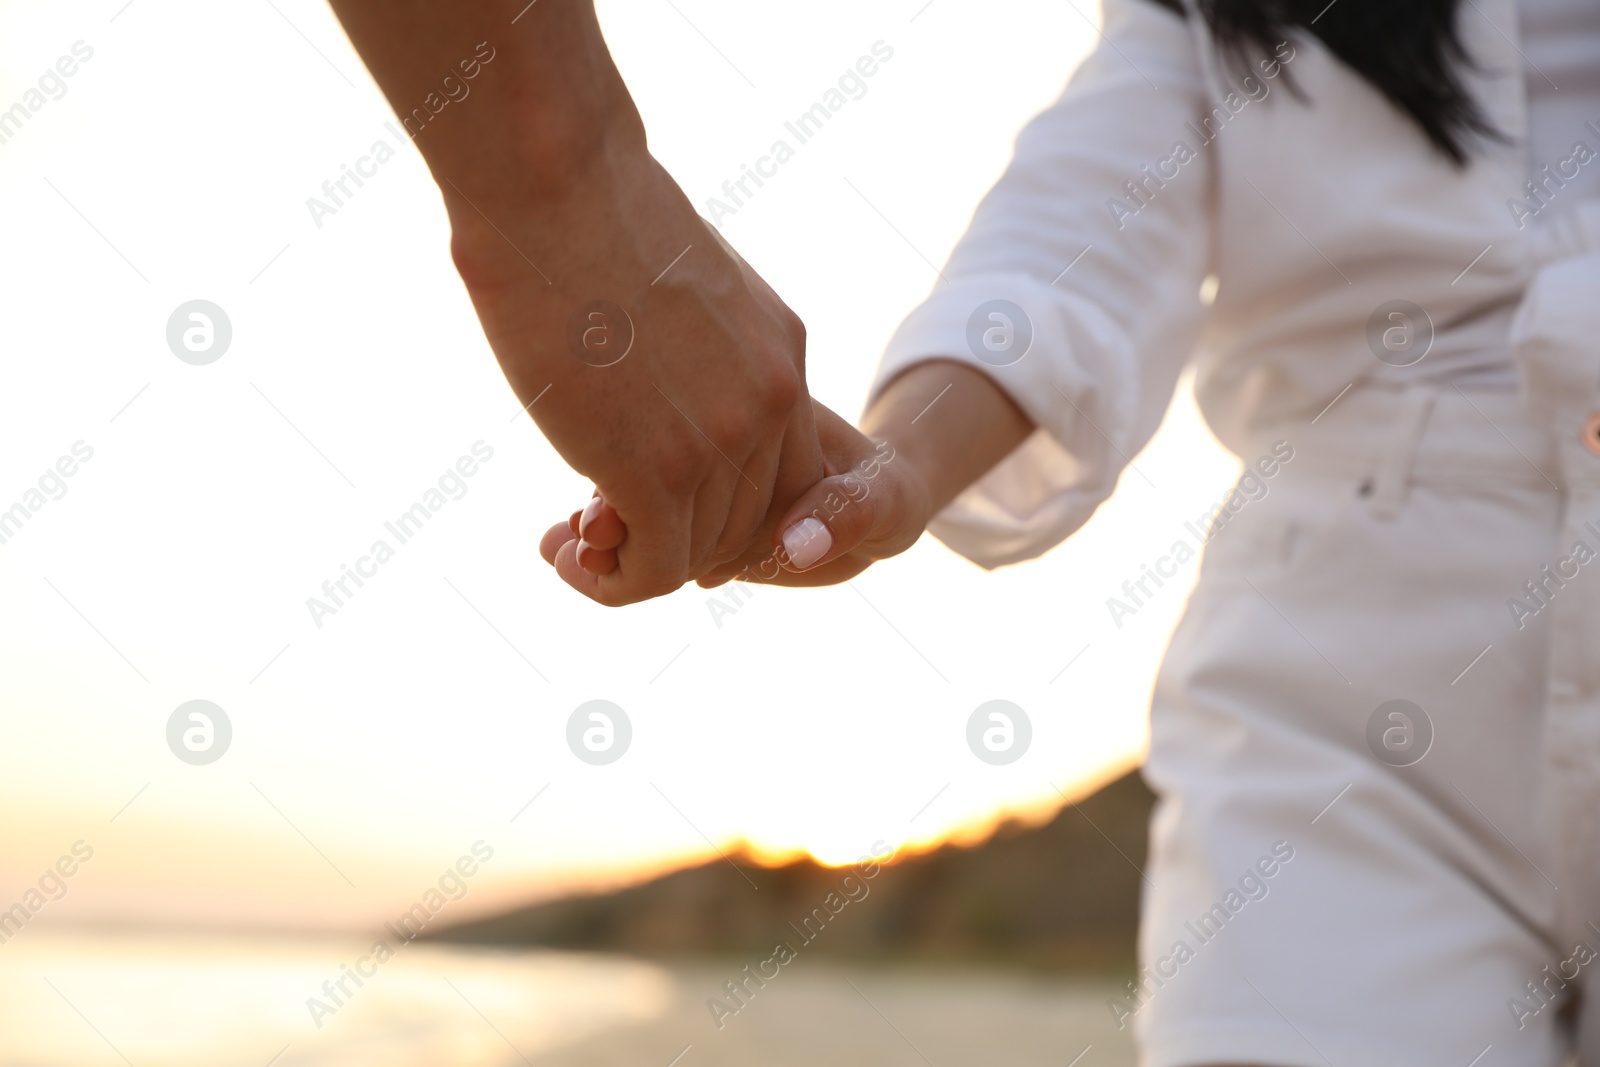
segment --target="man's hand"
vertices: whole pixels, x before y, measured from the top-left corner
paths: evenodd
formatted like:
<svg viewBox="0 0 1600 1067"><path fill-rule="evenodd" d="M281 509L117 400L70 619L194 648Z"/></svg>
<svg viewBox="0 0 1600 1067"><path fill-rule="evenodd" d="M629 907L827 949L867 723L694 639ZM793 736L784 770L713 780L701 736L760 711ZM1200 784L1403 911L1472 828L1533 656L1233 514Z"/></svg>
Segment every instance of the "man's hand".
<svg viewBox="0 0 1600 1067"><path fill-rule="evenodd" d="M642 124L601 38L591 0L485 0L466 6L439 0L331 0L335 11L422 153L439 185L451 221L453 256L491 345L514 392L564 459L593 482L630 532L611 570L599 576L574 566L560 572L575 588L603 604L620 605L667 593L740 555L772 526L769 512L785 505L823 475L804 372L804 326L701 217L647 150Z"/></svg>
<svg viewBox="0 0 1600 1067"><path fill-rule="evenodd" d="M771 528L769 509L786 504L823 474L804 377L804 330L796 317L688 205L653 163L632 173L654 178L655 188L622 198L640 211L631 224L619 224L612 204L594 202L598 181L553 214L540 236L548 241L559 227L570 239L600 242L570 276L551 286L504 256L504 242L474 231L469 219L456 229L456 260L506 377L547 436L573 468L587 476L631 533L604 574L575 566L557 568L566 582L601 603L619 605L670 592L739 554ZM588 311L572 325L587 293L600 293L617 310ZM652 284L676 253L650 255L679 241L680 259Z"/></svg>

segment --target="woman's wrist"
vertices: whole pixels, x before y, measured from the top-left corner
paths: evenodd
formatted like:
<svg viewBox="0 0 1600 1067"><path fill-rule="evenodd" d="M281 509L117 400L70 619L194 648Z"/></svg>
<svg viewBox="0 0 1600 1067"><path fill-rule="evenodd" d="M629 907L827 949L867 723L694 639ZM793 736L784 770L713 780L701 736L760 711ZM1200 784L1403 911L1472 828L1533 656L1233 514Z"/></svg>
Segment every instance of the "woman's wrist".
<svg viewBox="0 0 1600 1067"><path fill-rule="evenodd" d="M875 440L886 440L893 446L904 477L923 496L931 518L998 463L1033 432L1033 423L991 378L963 362L942 357L913 365L898 375L881 391L862 420L862 432Z"/></svg>

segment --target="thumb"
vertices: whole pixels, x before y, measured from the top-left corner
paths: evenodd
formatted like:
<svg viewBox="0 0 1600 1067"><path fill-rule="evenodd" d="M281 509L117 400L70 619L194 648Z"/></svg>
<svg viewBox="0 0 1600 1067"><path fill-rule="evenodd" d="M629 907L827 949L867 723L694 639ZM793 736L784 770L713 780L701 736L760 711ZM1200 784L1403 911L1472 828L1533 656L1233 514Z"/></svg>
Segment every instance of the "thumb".
<svg viewBox="0 0 1600 1067"><path fill-rule="evenodd" d="M787 570L797 572L809 571L823 566L856 549L870 536L876 524L878 504L866 480L852 471L823 478L799 497L779 522L774 532L774 559Z"/></svg>

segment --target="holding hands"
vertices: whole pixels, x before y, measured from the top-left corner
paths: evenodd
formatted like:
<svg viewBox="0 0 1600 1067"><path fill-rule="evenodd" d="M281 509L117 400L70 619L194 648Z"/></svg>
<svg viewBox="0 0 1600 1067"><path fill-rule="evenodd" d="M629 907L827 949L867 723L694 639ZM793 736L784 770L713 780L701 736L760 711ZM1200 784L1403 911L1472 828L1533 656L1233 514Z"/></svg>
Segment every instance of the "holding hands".
<svg viewBox="0 0 1600 1067"><path fill-rule="evenodd" d="M734 579L794 586L834 584L854 577L874 562L905 550L919 538L930 516L929 489L909 463L901 462L890 440L872 440L819 402L811 401L823 458L823 476L791 502L775 505L768 538L756 538L739 557L718 565L697 580L706 589ZM630 538L627 526L598 489L587 507L545 533L540 553L570 583L581 590L585 575L611 574L619 565L618 551Z"/></svg>
<svg viewBox="0 0 1600 1067"><path fill-rule="evenodd" d="M736 579L808 586L844 581L914 543L933 515L1025 438L1033 425L989 379L966 364L940 358L911 367L882 390L859 431L810 398L805 381L805 327L699 214L647 149L644 126L602 38L591 0L486 0L463 6L439 0L330 0L344 28L399 115L434 94L437 76L478 45L494 48L494 65L475 80L470 105L434 109L413 142L433 173L449 216L455 264L509 385L565 461L597 487L589 507L546 533L540 551L569 585L602 604L621 605L669 593L691 580L708 587ZM595 308L604 308L605 359L586 349Z"/></svg>
<svg viewBox="0 0 1600 1067"><path fill-rule="evenodd" d="M778 494L764 527L766 537L754 537L744 552L697 578L708 589L734 579L792 586L817 586L847 581L877 561L904 551L917 541L935 514L1025 440L1035 426L991 378L962 361L934 359L915 365L890 381L872 403L859 430L820 403L810 401L824 469L822 475L790 501ZM540 553L575 588L589 576L608 574L619 565L619 553L637 533L613 507L602 486L586 508L544 534Z"/></svg>

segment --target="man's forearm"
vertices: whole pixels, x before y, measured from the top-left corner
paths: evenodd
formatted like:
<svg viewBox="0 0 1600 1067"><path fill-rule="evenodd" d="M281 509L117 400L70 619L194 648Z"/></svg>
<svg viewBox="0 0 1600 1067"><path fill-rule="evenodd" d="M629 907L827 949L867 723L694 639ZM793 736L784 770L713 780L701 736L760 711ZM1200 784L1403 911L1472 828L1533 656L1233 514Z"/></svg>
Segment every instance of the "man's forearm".
<svg viewBox="0 0 1600 1067"><path fill-rule="evenodd" d="M1027 416L989 377L961 362L941 359L915 365L892 380L862 419L862 431L871 438L888 440L896 451L896 461L908 464L925 485L935 514L996 465L1027 438L1034 428Z"/></svg>
<svg viewBox="0 0 1600 1067"><path fill-rule="evenodd" d="M440 0L331 0L332 6L430 168L450 218L453 257L514 392L525 405L551 388L554 399L529 411L570 464L593 477L609 462L638 460L623 443L631 434L618 423L638 419L659 386L682 404L685 387L657 359L664 342L690 346L710 335L697 323L679 323L667 308L674 282L688 288L697 302L707 294L737 292L742 284L739 266L716 251L716 242L675 182L648 153L640 118L602 39L592 0L488 0L466 4ZM629 359L602 372L586 364L568 336L573 313L591 301L603 301L624 311L627 319L598 319L596 336L612 338L619 353L634 348ZM696 248L659 287L650 283L690 245ZM445 86L465 86L466 96L431 113L447 97ZM492 49L469 81L460 64Z"/></svg>
<svg viewBox="0 0 1600 1067"><path fill-rule="evenodd" d="M575 178L606 145L626 144L644 150L644 132L637 112L604 43L591 0L478 0L466 4L437 0L329 0L347 33L444 190L453 185L469 198L501 199L517 188L530 193L556 188Z"/></svg>
<svg viewBox="0 0 1600 1067"><path fill-rule="evenodd" d="M553 563L565 581L602 603L623 604L665 593L740 554L778 520L774 513L822 476L823 465L804 382L804 325L701 217L647 148L641 121L601 36L591 0L329 0L420 151L439 186L451 225L451 253L484 331L516 396L565 460L592 480L629 533L612 571L592 574L577 564L572 540L556 546Z"/></svg>

